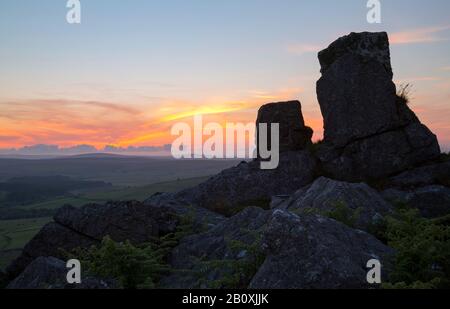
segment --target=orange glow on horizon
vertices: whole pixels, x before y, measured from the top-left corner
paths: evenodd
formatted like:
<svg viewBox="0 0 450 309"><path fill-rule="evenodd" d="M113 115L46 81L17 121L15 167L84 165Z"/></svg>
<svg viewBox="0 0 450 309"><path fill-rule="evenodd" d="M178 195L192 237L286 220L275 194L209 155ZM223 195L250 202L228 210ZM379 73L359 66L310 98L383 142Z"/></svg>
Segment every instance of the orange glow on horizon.
<svg viewBox="0 0 450 309"><path fill-rule="evenodd" d="M155 107L148 113L138 107L104 102L85 102L65 100L43 100L8 102L0 102L0 148L17 148L39 144L56 145L65 148L80 145L90 145L100 150L107 145L114 145L118 147L138 146L162 146L170 143L176 138L170 134L171 126L177 122L185 122L192 125L193 115L203 114L205 122L216 122L224 126L228 122L255 123L258 108L262 105L269 102L290 100L295 99L302 90L297 88L293 88L276 92L252 91L243 100L209 99L204 100L213 103L193 104L192 102L177 100L163 102ZM424 95L415 98L412 107L423 122L434 132L438 135L441 144L450 144L450 127L448 126L447 97L431 97ZM316 102L302 102L305 124L311 127L314 131L314 141L321 139L323 132L323 122ZM434 102L433 107L419 102ZM439 81L437 87L446 81Z"/></svg>

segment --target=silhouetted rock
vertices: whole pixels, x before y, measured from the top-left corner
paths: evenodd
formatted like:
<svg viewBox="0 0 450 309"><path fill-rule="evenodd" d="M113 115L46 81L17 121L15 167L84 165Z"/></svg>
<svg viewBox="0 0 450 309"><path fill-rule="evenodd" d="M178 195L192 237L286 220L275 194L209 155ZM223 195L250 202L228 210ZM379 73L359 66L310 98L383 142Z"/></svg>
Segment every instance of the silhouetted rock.
<svg viewBox="0 0 450 309"><path fill-rule="evenodd" d="M401 203L406 205L409 207L418 209L423 217L428 218L438 218L450 214L450 188L437 185L431 185L407 191L402 191L394 189L388 189L382 193L385 199L393 203Z"/></svg>
<svg viewBox="0 0 450 309"><path fill-rule="evenodd" d="M79 284L69 284L66 278L68 270L64 261L51 257L40 257L35 260L14 280L8 285L7 289L104 289L113 288L117 286L114 282L102 280L91 276L82 277L82 282Z"/></svg>
<svg viewBox="0 0 450 309"><path fill-rule="evenodd" d="M269 208L271 197L275 195L291 194L301 187L313 181L317 171L317 159L308 151L304 149L311 144L312 130L305 126L301 110L301 105L299 101L290 101L264 105L259 111L258 115L257 124L264 123L269 124L280 123L280 161L278 167L272 170L261 170L261 161L257 159L250 162L243 162L237 166L223 171L219 174L210 178L205 182L193 188L188 189L172 196L175 200L193 205L202 207L221 214L229 216L235 214L244 208L250 206L260 206L264 208ZM153 197L145 202L152 203Z"/></svg>
<svg viewBox="0 0 450 309"><path fill-rule="evenodd" d="M331 66L334 62L343 56L350 54L360 57L364 61L375 61L381 64L392 78L393 74L390 59L388 36L386 32L374 33L364 32L366 33L352 33L349 35L341 37L334 42L326 49L320 52L318 56L321 67L321 73L325 73Z"/></svg>
<svg viewBox="0 0 450 309"><path fill-rule="evenodd" d="M392 80L392 71L390 63L389 43L386 33L354 33L339 39L327 49L319 53L319 58L322 65L322 76L317 83L317 94L324 121L324 142L318 154L327 173L336 178L346 180L364 180L389 176L436 158L440 155L440 148L436 137L428 128L421 124L409 107L396 95L396 88Z"/></svg>
<svg viewBox="0 0 450 309"><path fill-rule="evenodd" d="M228 169L213 177L201 184L193 188L185 190L175 195L176 198L184 200L192 204L226 215L232 215L249 206L261 206L264 208L269 208L271 197L275 195L291 194L299 188L311 183L314 179L317 166L317 161L309 151L300 151L298 152L288 152L280 154L280 162L278 168L271 170L261 170L259 160L248 162L244 162L234 168Z"/></svg>
<svg viewBox="0 0 450 309"><path fill-rule="evenodd" d="M253 279L249 287L257 289L297 289L324 288L328 289L349 288L369 288L367 281L367 262L372 259L377 259L383 264L382 271L383 277L387 277L393 250L383 244L372 236L359 230L354 230L336 221L316 215L306 215L298 216L287 211L275 210L265 231L262 244L267 255L266 259Z"/></svg>
<svg viewBox="0 0 450 309"><path fill-rule="evenodd" d="M290 199L280 205L279 208L294 211L298 211L306 213L313 212L324 214L330 214L335 213L340 215L345 220L354 227L365 230L369 229L381 221L384 216L392 212L392 206L384 200L379 193L364 183L350 183L337 181L321 177L311 185L301 189L294 194Z"/></svg>
<svg viewBox="0 0 450 309"><path fill-rule="evenodd" d="M313 135L313 130L310 128L305 126L301 108L301 103L298 101L290 101L288 102L283 102L267 104L263 106L259 109L257 120L256 122L257 126L257 136L259 136L259 124L268 124L268 144L270 149L271 141L270 143L271 132L270 128L272 123L279 123L279 148L280 152L296 151L304 149L311 144L311 139Z"/></svg>

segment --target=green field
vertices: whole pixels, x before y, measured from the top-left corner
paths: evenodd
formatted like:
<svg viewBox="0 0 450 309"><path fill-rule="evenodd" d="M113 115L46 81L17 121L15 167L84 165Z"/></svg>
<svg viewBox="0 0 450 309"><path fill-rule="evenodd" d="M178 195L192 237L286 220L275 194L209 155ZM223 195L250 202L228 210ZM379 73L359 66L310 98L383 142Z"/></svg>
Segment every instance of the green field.
<svg viewBox="0 0 450 309"><path fill-rule="evenodd" d="M79 207L89 203L103 203L109 201L119 201L134 200L143 201L152 195L158 192L174 192L194 186L203 182L209 178L207 177L199 177L197 178L185 179L174 181L158 183L139 187L115 187L104 190L100 190L92 192L81 193L73 197L65 197L54 199L47 201L18 207L25 209L57 209L64 205L69 204L75 207Z"/></svg>
<svg viewBox="0 0 450 309"><path fill-rule="evenodd" d="M227 168L237 165L241 161L237 160L177 160L170 158L122 157L117 156L100 158L96 157L73 157L50 159L29 160L17 159L0 159L0 182L16 177L51 176L58 175L65 176L80 180L91 181L102 181L110 183L115 186L143 186L151 184L166 182L175 181L179 178L184 179L203 177L215 174Z"/></svg>
<svg viewBox="0 0 450 309"><path fill-rule="evenodd" d="M34 201L24 202L20 200L7 203L6 198L12 191L0 191L0 209L5 219L10 218L14 220L0 220L0 270L8 265L13 259L19 255L24 245L35 236L42 226L51 221L51 217L55 210L67 204L77 207L90 203L104 203L108 201L144 200L158 192L176 192L196 185L206 180L210 175L214 175L225 169L238 164L239 160L176 160L169 158L158 158L111 156L97 156L68 157L45 159L0 159L0 182L6 183L14 178L32 179L32 184L41 185L45 184L44 189L53 189L53 183L46 184L51 178L64 179L59 176L68 177L75 183L81 181L99 181L111 184L111 186L95 187L69 188L63 193L57 193L39 196ZM22 187L17 185L15 192L19 192L19 199ZM33 194L33 189L27 189Z"/></svg>
<svg viewBox="0 0 450 309"><path fill-rule="evenodd" d="M18 207L25 209L57 209L64 205L69 204L75 207L80 207L88 203L103 203L110 200L118 201L125 200L134 200L143 201L155 193L160 192L174 192L194 186L204 181L209 177L197 177L199 178L184 179L175 181L158 183L140 187L115 187L102 191L85 193L75 197L60 198L44 202L28 205ZM21 250L27 242L33 238L36 234L44 225L52 220L49 216L44 218L8 220L0 220L0 269L4 268L15 258L20 254Z"/></svg>
<svg viewBox="0 0 450 309"><path fill-rule="evenodd" d="M47 217L45 218L26 219L10 220L0 220L0 269L5 267L16 257L20 254L21 250L28 241L47 223L51 221L51 218Z"/></svg>
<svg viewBox="0 0 450 309"><path fill-rule="evenodd" d="M184 179L175 181L159 183L140 187L135 187L119 188L111 190L99 191L94 193L86 194L85 197L93 201L124 200L135 200L142 201L148 198L152 195L159 192L174 192L195 186L207 180L210 177L196 177L198 178Z"/></svg>

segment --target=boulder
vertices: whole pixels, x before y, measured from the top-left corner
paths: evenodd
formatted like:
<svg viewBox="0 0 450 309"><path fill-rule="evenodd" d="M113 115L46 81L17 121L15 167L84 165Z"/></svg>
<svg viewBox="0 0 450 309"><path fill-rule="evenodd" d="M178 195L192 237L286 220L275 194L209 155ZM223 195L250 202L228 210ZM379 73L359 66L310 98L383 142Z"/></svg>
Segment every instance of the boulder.
<svg viewBox="0 0 450 309"><path fill-rule="evenodd" d="M389 41L386 33L365 33L353 33L339 39L318 55L322 68L322 76L317 83L317 95L324 120L324 142L319 152L319 156L327 173L334 178L351 181L384 178L437 158L441 152L436 137L427 127L422 124L402 99L397 96L390 62Z"/></svg>
<svg viewBox="0 0 450 309"><path fill-rule="evenodd" d="M30 262L41 256L46 257L51 256L64 259L65 253L79 247L86 248L100 243L103 238L107 236L118 242L128 240L135 244L154 241L158 237L175 231L179 220L175 213L166 208L151 207L138 202L110 202L103 205L95 204L89 204L78 209L71 206L66 206L60 209L54 217L54 221L44 226L32 240L25 246L21 255L8 266L7 271L9 278L15 278Z"/></svg>
<svg viewBox="0 0 450 309"><path fill-rule="evenodd" d="M75 208L71 206L66 206L60 209L54 217L55 222L70 229L94 239L100 241L107 235L117 242L128 240L133 243L137 244L151 241L152 239L175 231L178 224L178 217L170 210L163 208L159 208L149 207L139 202L133 201L128 202L109 202L103 205L95 204L88 204L81 208Z"/></svg>
<svg viewBox="0 0 450 309"><path fill-rule="evenodd" d="M377 259L381 262L383 279L387 278L391 263L391 259L394 253L392 249L386 246L372 236L359 230L354 230L336 221L316 215L305 215L299 216L290 212L281 210L275 210L265 230L262 245L267 257L248 287L255 289L326 289L371 288L367 282L367 262L372 259Z"/></svg>
<svg viewBox="0 0 450 309"><path fill-rule="evenodd" d="M162 279L161 284L163 288L220 288L229 287L227 284L234 284L240 287L246 287L255 273L239 273L243 269L236 266L240 263L252 262L258 258L250 248L255 247L259 249L258 241L262 234L262 230L271 216L271 212L254 207L249 207L238 214L226 220L207 232L186 237L172 252L169 261L174 270L170 276ZM229 278L236 278L231 283ZM258 264L253 271L256 272Z"/></svg>
<svg viewBox="0 0 450 309"><path fill-rule="evenodd" d="M192 227L194 232L201 232L207 229L214 227L225 220L224 216L204 208L192 204L180 198L175 197L178 194L170 193L157 193L144 201L144 204L154 208L158 208L169 209L180 217L183 217L192 220Z"/></svg>
<svg viewBox="0 0 450 309"><path fill-rule="evenodd" d="M99 243L97 240L77 232L60 224L52 222L44 226L31 241L26 244L20 256L17 258L7 267L6 272L10 280L18 276L32 261L41 256L46 257L51 256L63 259L65 256L65 252L68 252L75 248L82 247L89 247Z"/></svg>
<svg viewBox="0 0 450 309"><path fill-rule="evenodd" d="M268 124L268 136L269 142L271 137L270 124L277 123L279 124L279 148L280 152L296 151L304 149L311 144L311 139L313 135L313 130L310 128L305 126L301 108L301 103L298 101L290 101L288 102L271 103L263 106L259 109L256 123L257 125L257 136L259 136L259 123ZM270 148L271 143L267 142Z"/></svg>
<svg viewBox="0 0 450 309"><path fill-rule="evenodd" d="M384 200L382 196L376 191L364 183L350 183L338 181L320 177L312 184L299 190L288 200L279 206L280 209L287 209L291 211L303 213L313 212L328 215L334 214L353 227L365 230L368 230L380 222L385 215L392 213L392 206Z"/></svg>
<svg viewBox="0 0 450 309"><path fill-rule="evenodd" d="M261 170L259 161L244 162L234 168L228 169L213 177L201 184L193 188L182 191L174 196L175 198L183 200L191 204L199 206L224 215L230 216L235 214L244 208L250 206L260 206L264 208L269 208L271 197L275 195L293 194L297 189L306 185L312 182L316 174L317 162L314 156L308 151L299 151L297 152L286 152L280 154L280 162L278 168L273 170Z"/></svg>
<svg viewBox="0 0 450 309"><path fill-rule="evenodd" d="M82 282L79 284L69 284L66 278L68 270L64 261L58 259L53 257L39 257L32 262L22 273L7 286L8 289L105 289L114 288L117 286L114 282L103 280L90 276L82 277Z"/></svg>
<svg viewBox="0 0 450 309"><path fill-rule="evenodd" d="M439 163L427 165L416 168L403 172L398 175L392 177L388 180L386 186L399 189L412 189L429 185L436 184L445 186L450 187L450 161L447 161Z"/></svg>
<svg viewBox="0 0 450 309"><path fill-rule="evenodd" d="M411 190L405 191L394 189L385 190L382 194L385 199L393 203L402 203L412 208L418 209L423 217L428 218L436 218L448 215L450 214L450 188L438 185L431 185Z"/></svg>

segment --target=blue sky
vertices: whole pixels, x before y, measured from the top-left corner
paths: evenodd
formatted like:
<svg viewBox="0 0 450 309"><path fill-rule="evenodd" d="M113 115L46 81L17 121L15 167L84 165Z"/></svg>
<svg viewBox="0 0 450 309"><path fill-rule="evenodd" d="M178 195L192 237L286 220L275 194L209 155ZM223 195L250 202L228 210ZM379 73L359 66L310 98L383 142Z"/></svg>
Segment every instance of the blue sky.
<svg viewBox="0 0 450 309"><path fill-rule="evenodd" d="M150 133L163 129L156 120L173 111L199 110L216 105L219 112L225 110L225 116L236 119L251 119L255 117L256 103L280 99L301 99L307 120L319 127L320 114L315 95L315 82L320 76L316 53L338 37L353 31L387 31L401 42L392 44L392 59L396 82L412 82L416 100L412 105L427 125L439 133L441 144L450 145L449 117L450 45L450 1L382 0L382 23L377 26L366 22L366 0L267 1L259 0L184 0L146 1L82 0L82 25L69 25L66 21L66 0L0 0L0 106L4 105L0 120L8 130L0 131L0 147L39 143L72 144L82 142L98 144L130 140L150 145L163 144L164 138ZM138 111L138 116L111 114L107 117L85 104L86 114L80 114L78 102L102 102L95 107L118 106L112 109L118 113L131 109ZM98 124L95 142L77 128L89 122L89 114L95 114ZM43 121L52 121L45 111L49 109L44 101L51 101L51 112L62 112L47 131ZM130 127L131 121L140 124L131 131L124 130L108 134L107 126ZM249 101L248 108L233 114L224 107L237 105ZM35 134L28 134L19 128L29 124L40 128ZM70 126L61 127L65 117L81 119ZM133 138L134 132L143 130L148 139ZM63 135L52 134L61 130L69 134ZM57 101L66 102L55 107Z"/></svg>

